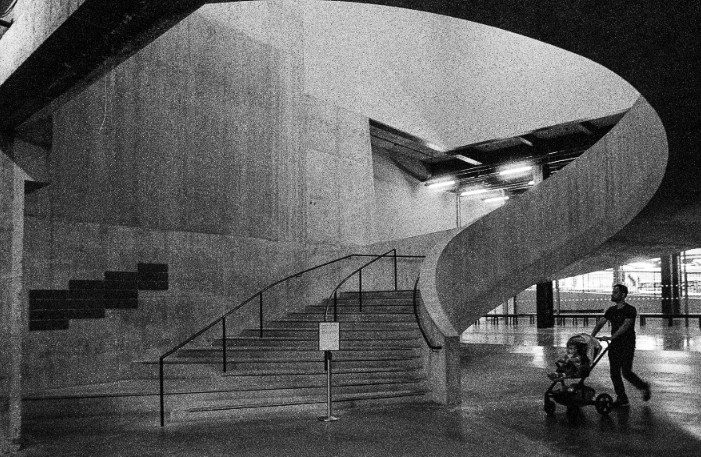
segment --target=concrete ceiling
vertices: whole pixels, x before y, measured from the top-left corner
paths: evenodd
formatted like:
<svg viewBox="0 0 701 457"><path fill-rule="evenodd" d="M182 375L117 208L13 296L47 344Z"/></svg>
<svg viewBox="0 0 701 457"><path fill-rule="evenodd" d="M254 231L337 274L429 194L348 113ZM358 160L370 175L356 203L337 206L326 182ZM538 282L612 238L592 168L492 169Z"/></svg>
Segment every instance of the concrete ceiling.
<svg viewBox="0 0 701 457"><path fill-rule="evenodd" d="M626 0L562 2L558 0L535 0L527 3L508 0L432 1L386 0L364 2L407 8L475 22L506 30L544 42L587 58L611 70L627 81L648 100L664 124L669 147L669 159L663 182L650 202L628 225L595 252L583 253L582 269L603 262L622 263L636 253L653 255L701 246L701 109L701 49L698 45L698 25L701 21L701 10L696 2L639 2ZM90 83L204 3L190 0L152 0L141 2L115 2L104 0L85 0L72 3L65 13L68 17L43 27L17 23L2 37L5 55L0 64L0 128L11 132L30 117Z"/></svg>
<svg viewBox="0 0 701 457"><path fill-rule="evenodd" d="M292 2L260 1L207 5L196 13L286 52L297 52L304 60L304 93L366 116L424 140L440 150L450 150L464 145L506 137L565 122L601 117L630 108L639 95L632 86L609 70L586 58L530 38L469 21L407 9L357 3L301 0ZM301 24L300 49L290 49L290 40L281 39L279 30L272 26L282 15Z"/></svg>

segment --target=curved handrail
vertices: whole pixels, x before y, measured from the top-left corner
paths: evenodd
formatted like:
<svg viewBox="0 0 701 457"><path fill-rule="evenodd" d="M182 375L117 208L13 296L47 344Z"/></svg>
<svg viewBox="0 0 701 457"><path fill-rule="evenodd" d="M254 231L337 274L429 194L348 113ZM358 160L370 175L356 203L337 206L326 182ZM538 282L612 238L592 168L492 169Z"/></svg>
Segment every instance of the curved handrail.
<svg viewBox="0 0 701 457"><path fill-rule="evenodd" d="M433 350L438 350L442 349L442 345L435 345L431 343L426 332L423 327L419 316L418 307L417 297L418 285L420 276L417 276L414 287L413 292L413 305L414 313L416 320L417 324L426 343L429 348Z"/></svg>
<svg viewBox="0 0 701 457"><path fill-rule="evenodd" d="M360 273L360 278L359 282L360 286L360 291L362 294L362 269L370 265L380 259L389 256L387 255L393 252L395 271L395 290L397 290L397 280L396 257L397 259L396 247L382 254L376 256L370 261L355 270L345 277L336 287L332 292L327 303L324 314L324 320L327 322L328 318L329 307L331 303L330 298L333 297L334 309L334 321L336 321L336 316L337 300L336 295L339 288L350 278L357 273ZM421 256L402 256L405 257L423 257ZM361 310L362 308L362 298L358 298L361 300Z"/></svg>
<svg viewBox="0 0 701 457"><path fill-rule="evenodd" d="M179 344L160 356L161 359L168 357L206 331L210 329L220 322L220 321L261 295L263 293L277 285L291 279L312 271L349 258L356 257L374 257L376 254L351 254L335 259L299 272L295 273L275 282L270 284L254 294L250 297L214 320L202 329L195 333ZM401 257L409 257L407 256L398 256Z"/></svg>

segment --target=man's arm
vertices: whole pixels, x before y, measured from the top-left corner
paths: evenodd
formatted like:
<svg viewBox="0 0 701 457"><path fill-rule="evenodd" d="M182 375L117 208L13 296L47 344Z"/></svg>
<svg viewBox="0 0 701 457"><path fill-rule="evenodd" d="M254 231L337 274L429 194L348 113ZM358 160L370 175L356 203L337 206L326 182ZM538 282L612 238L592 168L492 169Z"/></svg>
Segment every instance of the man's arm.
<svg viewBox="0 0 701 457"><path fill-rule="evenodd" d="M606 317L601 317L597 322L591 334L592 337L596 336L596 335L606 323L607 321Z"/></svg>

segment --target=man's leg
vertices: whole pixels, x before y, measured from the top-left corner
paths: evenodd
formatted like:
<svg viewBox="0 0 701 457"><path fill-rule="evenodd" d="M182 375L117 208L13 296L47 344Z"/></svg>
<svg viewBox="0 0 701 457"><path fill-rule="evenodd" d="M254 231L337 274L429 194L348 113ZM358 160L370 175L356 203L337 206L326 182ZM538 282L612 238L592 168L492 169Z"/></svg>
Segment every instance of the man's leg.
<svg viewBox="0 0 701 457"><path fill-rule="evenodd" d="M637 374L632 371L632 366L634 357L635 345L627 346L622 352L621 356L621 368L622 376L629 382L639 390L643 391L643 400L646 401L650 399L650 388L649 384L641 379Z"/></svg>
<svg viewBox="0 0 701 457"><path fill-rule="evenodd" d="M610 348L608 353L610 366L610 375L618 403L626 403L628 402L621 374L621 355L618 348Z"/></svg>

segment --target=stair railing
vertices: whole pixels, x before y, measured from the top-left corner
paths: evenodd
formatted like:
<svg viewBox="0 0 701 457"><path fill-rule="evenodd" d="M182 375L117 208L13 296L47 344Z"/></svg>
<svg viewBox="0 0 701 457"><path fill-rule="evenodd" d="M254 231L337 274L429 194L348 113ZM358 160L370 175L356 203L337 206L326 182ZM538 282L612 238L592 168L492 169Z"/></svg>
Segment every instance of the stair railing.
<svg viewBox="0 0 701 457"><path fill-rule="evenodd" d="M338 297L337 299L338 290L352 277L356 274L358 275L359 310L362 312L362 273L363 269L381 259L391 256L393 258L394 270L394 290L398 290L397 258L425 258L425 256L407 255L397 255L396 248L379 255L375 255L373 259L367 262L349 274L338 284L329 297L324 314L324 320L328 322L330 304L333 303L333 322L337 321L337 307Z"/></svg>
<svg viewBox="0 0 701 457"><path fill-rule="evenodd" d="M334 297L338 288L351 276L366 266L373 263L381 258L387 257L389 253L393 252L394 268L394 279L395 291L398 287L397 264L397 258L421 258L425 256L397 255L395 248L381 255L371 254L350 254L301 271L288 276L267 286L211 322L203 328L161 355L159 359L159 393L160 415L160 426L163 427L165 423L164 412L164 360L205 332L221 322L222 329L222 366L223 372L227 372L226 318L231 314L257 299L258 303L259 325L259 338L263 338L264 333L263 326L264 318L263 293L284 282L329 265L355 257L374 257L371 261L349 275L334 291ZM362 276L359 284L362 291Z"/></svg>
<svg viewBox="0 0 701 457"><path fill-rule="evenodd" d="M427 334L423 327L419 314L417 295L418 291L419 276L418 275L414 285L413 294L413 305L414 313L418 326L427 345L430 349L434 350L438 350L442 349L442 346L433 344L429 339Z"/></svg>

